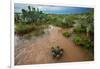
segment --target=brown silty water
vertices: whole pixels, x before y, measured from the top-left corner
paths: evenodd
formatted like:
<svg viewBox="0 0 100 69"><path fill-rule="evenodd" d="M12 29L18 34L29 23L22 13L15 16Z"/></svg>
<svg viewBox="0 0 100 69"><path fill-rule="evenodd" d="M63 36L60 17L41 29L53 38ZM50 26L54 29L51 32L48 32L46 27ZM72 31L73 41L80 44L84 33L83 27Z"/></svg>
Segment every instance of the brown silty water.
<svg viewBox="0 0 100 69"><path fill-rule="evenodd" d="M62 28L57 27L50 25L50 28L46 29L45 30L46 34L43 35L39 37L35 37L31 39L27 40L23 38L24 39L21 39L17 36L15 36L15 65L19 65L34 64L40 64L51 63L66 62L82 61L92 60L90 59L93 58L93 54L87 50L80 47L81 46L76 46L70 38L66 38L61 34L65 31ZM63 56L58 60L53 58L51 54L51 48L52 46L56 46L59 45L61 49L62 47L64 50ZM71 29L67 29L66 31L70 32L73 30Z"/></svg>

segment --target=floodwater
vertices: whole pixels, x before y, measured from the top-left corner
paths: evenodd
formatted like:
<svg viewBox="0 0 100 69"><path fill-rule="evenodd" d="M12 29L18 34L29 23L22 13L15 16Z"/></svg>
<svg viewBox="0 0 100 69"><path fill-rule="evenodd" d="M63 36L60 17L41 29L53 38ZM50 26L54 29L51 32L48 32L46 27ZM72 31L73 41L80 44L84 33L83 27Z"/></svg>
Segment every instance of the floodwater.
<svg viewBox="0 0 100 69"><path fill-rule="evenodd" d="M30 39L26 39L22 37L19 37L15 35L15 65L19 65L34 64L38 64L53 63L68 62L82 61L86 61L93 60L93 54L87 50L80 47L81 46L76 46L71 39L72 38L67 38L62 35L62 33L66 30L64 30L61 28L50 25L49 28L44 30L45 32L46 33L40 36L36 37L35 36ZM56 45L61 46L59 47L64 49L64 51L63 56L58 60L53 58L51 54L51 47L58 46ZM73 29L69 29L65 31L71 32L72 30Z"/></svg>

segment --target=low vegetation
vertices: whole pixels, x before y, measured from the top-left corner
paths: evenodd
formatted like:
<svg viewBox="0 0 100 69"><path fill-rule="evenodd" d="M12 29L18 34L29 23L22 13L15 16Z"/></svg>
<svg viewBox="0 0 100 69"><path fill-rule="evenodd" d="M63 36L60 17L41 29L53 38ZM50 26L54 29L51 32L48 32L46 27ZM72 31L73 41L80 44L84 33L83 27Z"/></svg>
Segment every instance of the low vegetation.
<svg viewBox="0 0 100 69"><path fill-rule="evenodd" d="M65 32L64 31L63 36L68 37L70 37L71 33L67 32Z"/></svg>
<svg viewBox="0 0 100 69"><path fill-rule="evenodd" d="M40 12L38 8L36 9L32 7L28 6L28 10L22 9L22 13L15 13L15 34L23 36L32 32L33 33L34 31L34 33L37 37L38 33L41 33L41 30L43 32L42 28L43 29L48 27L48 24L44 22L48 21L47 20L47 15L45 14L41 11Z"/></svg>
<svg viewBox="0 0 100 69"><path fill-rule="evenodd" d="M93 50L93 44L94 46L93 41L91 41L88 37L84 36L84 37L80 35L76 35L73 39L73 40L75 43L76 44L84 48L88 49Z"/></svg>
<svg viewBox="0 0 100 69"><path fill-rule="evenodd" d="M93 20L94 22L93 17L93 10L90 10L92 11L88 13L83 15L83 17L82 17L78 20L77 21L76 25L74 27L74 33L75 35L73 39L75 43L76 44L81 46L85 48L93 51L94 47L94 29Z"/></svg>
<svg viewBox="0 0 100 69"><path fill-rule="evenodd" d="M76 44L83 47L88 49L92 49L93 51L94 37L94 29L93 20L94 22L93 16L94 18L93 14L94 16L93 11L94 13L93 9L90 9L90 11L86 13L76 14L64 14L66 15L60 14L46 14L41 11L37 8L38 9L28 6L28 10L22 9L22 12L20 13L15 13L15 32L17 35L21 35L23 36L27 34L32 33L29 35L33 35L37 36L40 31L40 33L44 33L43 30L49 26L47 25L52 25L60 27L65 29L69 28L73 28L73 33L72 31L73 35L73 40L75 43ZM70 37L71 34L70 33L66 31L67 32L61 33L64 35L62 36L69 37Z"/></svg>

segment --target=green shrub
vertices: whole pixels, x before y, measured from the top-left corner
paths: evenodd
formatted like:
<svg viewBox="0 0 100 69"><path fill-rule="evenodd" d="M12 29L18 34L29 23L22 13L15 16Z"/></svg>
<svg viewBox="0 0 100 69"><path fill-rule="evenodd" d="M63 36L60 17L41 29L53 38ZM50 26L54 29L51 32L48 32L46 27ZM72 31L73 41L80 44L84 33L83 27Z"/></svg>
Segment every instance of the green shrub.
<svg viewBox="0 0 100 69"><path fill-rule="evenodd" d="M85 32L85 29L80 27L76 27L78 28L74 28L74 32L79 33Z"/></svg>
<svg viewBox="0 0 100 69"><path fill-rule="evenodd" d="M72 27L74 23L73 24L73 20L66 18L65 17L62 21L62 23L61 23L63 28L67 28Z"/></svg>
<svg viewBox="0 0 100 69"><path fill-rule="evenodd" d="M89 39L86 39L86 38L82 40L83 42L83 47L87 49L93 49L94 42Z"/></svg>
<svg viewBox="0 0 100 69"><path fill-rule="evenodd" d="M15 29L15 33L19 35L22 35L30 32L34 30L36 30L36 26L34 25L29 24L25 24L19 23L20 24L16 24Z"/></svg>
<svg viewBox="0 0 100 69"><path fill-rule="evenodd" d="M64 31L63 36L68 37L70 37L71 34L69 32L65 32Z"/></svg>
<svg viewBox="0 0 100 69"><path fill-rule="evenodd" d="M83 47L84 48L93 50L94 42L90 40L92 39L85 37L84 37L81 35L76 35L73 39L73 40L75 43L76 44Z"/></svg>
<svg viewBox="0 0 100 69"><path fill-rule="evenodd" d="M77 37L76 35L73 39L73 41L76 43L74 44L81 45L81 41L82 41L81 37L77 35Z"/></svg>
<svg viewBox="0 0 100 69"><path fill-rule="evenodd" d="M77 23L75 27L74 25L74 32L79 33L86 32L86 27L82 26L84 25L80 23Z"/></svg>

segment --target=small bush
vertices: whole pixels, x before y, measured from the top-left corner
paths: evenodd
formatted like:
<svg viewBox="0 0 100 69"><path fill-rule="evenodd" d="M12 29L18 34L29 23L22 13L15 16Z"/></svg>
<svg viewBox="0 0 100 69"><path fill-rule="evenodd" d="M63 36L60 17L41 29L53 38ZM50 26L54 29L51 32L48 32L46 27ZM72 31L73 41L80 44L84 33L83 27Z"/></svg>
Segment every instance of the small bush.
<svg viewBox="0 0 100 69"><path fill-rule="evenodd" d="M83 42L83 47L87 49L93 49L94 42L89 39L84 39L82 40Z"/></svg>
<svg viewBox="0 0 100 69"><path fill-rule="evenodd" d="M73 23L74 24L72 20L68 19L63 18L65 19L62 20L62 24L61 22L63 28L66 28L73 27Z"/></svg>
<svg viewBox="0 0 100 69"><path fill-rule="evenodd" d="M79 33L86 32L86 28L83 27L79 24L77 24L74 28L74 32Z"/></svg>
<svg viewBox="0 0 100 69"><path fill-rule="evenodd" d="M30 32L34 30L36 30L36 26L28 24L23 24L19 23L21 24L16 24L15 29L15 33L19 35L22 35Z"/></svg>
<svg viewBox="0 0 100 69"><path fill-rule="evenodd" d="M65 32L64 31L63 36L68 37L70 37L71 34L69 32Z"/></svg>
<svg viewBox="0 0 100 69"><path fill-rule="evenodd" d="M81 40L82 40L80 36L78 36L78 35L74 37L73 40L75 43L75 44L80 45L81 45Z"/></svg>
<svg viewBox="0 0 100 69"><path fill-rule="evenodd" d="M76 44L83 47L83 48L90 49L92 50L94 45L94 42L89 39L89 38L78 35L76 35L73 39L73 40L75 43Z"/></svg>

